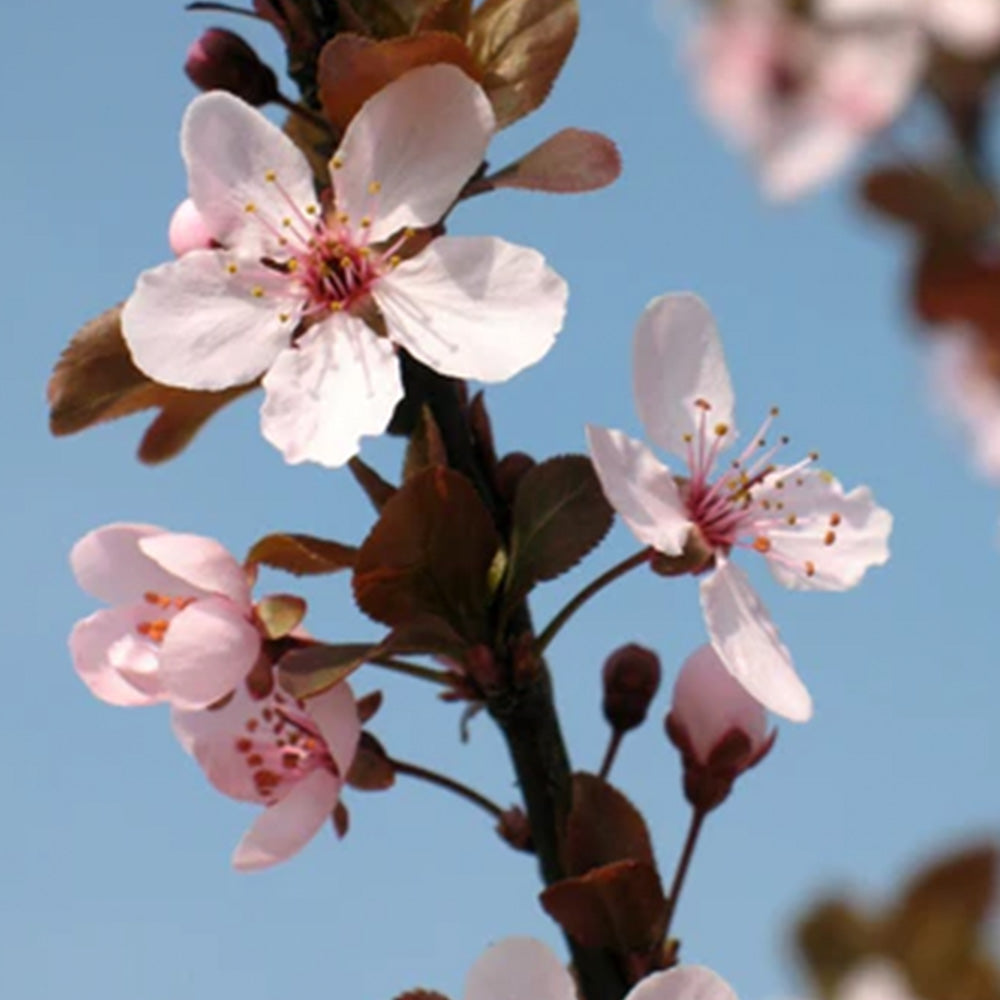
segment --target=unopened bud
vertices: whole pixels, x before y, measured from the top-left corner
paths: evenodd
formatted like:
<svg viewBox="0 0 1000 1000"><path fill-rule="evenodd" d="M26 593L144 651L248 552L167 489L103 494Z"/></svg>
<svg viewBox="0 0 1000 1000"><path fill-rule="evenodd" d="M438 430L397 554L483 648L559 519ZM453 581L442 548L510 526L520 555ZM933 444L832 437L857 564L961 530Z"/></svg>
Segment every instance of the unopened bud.
<svg viewBox="0 0 1000 1000"><path fill-rule="evenodd" d="M184 68L189 79L202 91L223 90L241 98L249 104L259 107L276 99L279 95L278 82L273 70L261 61L254 49L240 36L226 29L212 28L207 30L189 48Z"/></svg>
<svg viewBox="0 0 1000 1000"><path fill-rule="evenodd" d="M169 244L173 252L179 257L193 250L209 248L216 244L207 225L191 199L189 198L181 202L174 211L169 224L168 235Z"/></svg>
<svg viewBox="0 0 1000 1000"><path fill-rule="evenodd" d="M760 761L771 749L776 733L768 733L766 711L727 670L718 655L710 645L699 647L685 662L675 682L672 706L665 720L668 737L681 754L684 772L684 791L689 802L696 808L706 812L724 801L737 777Z"/></svg>
<svg viewBox="0 0 1000 1000"><path fill-rule="evenodd" d="M636 644L628 644L613 652L605 662L603 670L603 712L611 727L618 732L625 732L640 726L645 719L650 705L659 687L661 676L660 660L655 652Z"/></svg>

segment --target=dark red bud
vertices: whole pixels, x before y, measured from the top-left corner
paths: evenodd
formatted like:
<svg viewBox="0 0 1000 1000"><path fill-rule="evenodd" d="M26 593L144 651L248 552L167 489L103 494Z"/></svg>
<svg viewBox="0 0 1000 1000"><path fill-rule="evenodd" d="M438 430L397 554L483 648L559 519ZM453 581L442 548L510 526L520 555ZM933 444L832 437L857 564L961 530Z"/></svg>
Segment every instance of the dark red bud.
<svg viewBox="0 0 1000 1000"><path fill-rule="evenodd" d="M188 78L202 91L221 90L231 93L257 108L274 100L279 96L278 82L273 70L261 61L254 49L239 35L222 28L212 28L207 30L190 46L184 68Z"/></svg>
<svg viewBox="0 0 1000 1000"><path fill-rule="evenodd" d="M625 732L640 726L645 719L650 705L658 689L661 678L661 667L659 658L655 652L636 644L628 644L613 652L605 662L603 670L603 712L611 727L618 732Z"/></svg>

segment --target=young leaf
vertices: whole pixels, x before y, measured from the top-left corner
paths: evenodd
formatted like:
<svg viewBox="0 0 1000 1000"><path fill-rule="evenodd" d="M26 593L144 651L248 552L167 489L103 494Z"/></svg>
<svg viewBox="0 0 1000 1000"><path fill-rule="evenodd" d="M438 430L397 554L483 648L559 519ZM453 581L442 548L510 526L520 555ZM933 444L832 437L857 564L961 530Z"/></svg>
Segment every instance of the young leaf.
<svg viewBox="0 0 1000 1000"><path fill-rule="evenodd" d="M472 485L460 474L444 467L429 469L410 480L385 504L379 520L360 548L353 580L355 597L360 608L372 618L393 627L404 626L418 616L428 615L443 619L467 642L482 642L488 635L488 573L500 541L490 516Z"/></svg>
<svg viewBox="0 0 1000 1000"><path fill-rule="evenodd" d="M282 688L295 697L306 698L322 693L345 680L371 657L376 647L370 644L316 644L288 652L277 663L279 681Z"/></svg>
<svg viewBox="0 0 1000 1000"><path fill-rule="evenodd" d="M513 506L511 548L506 600L510 604L519 600L538 582L552 579L572 568L603 539L613 523L613 512L605 497L589 459L581 455L567 455L550 459L528 470L519 483Z"/></svg>
<svg viewBox="0 0 1000 1000"><path fill-rule="evenodd" d="M353 456L348 463L348 467L355 480L368 497L376 511L380 511L398 490L383 478L373 468L368 465L358 456Z"/></svg>
<svg viewBox="0 0 1000 1000"><path fill-rule="evenodd" d="M446 450L437 424L428 406L424 404L421 408L417 423L408 441L404 462L403 480L407 481L426 469L438 466L448 465Z"/></svg>
<svg viewBox="0 0 1000 1000"><path fill-rule="evenodd" d="M577 0L487 0L473 12L469 43L474 55L484 73L484 86L495 111L499 128L505 127L534 110L544 102L572 47L578 27L579 15Z"/></svg>
<svg viewBox="0 0 1000 1000"><path fill-rule="evenodd" d="M299 576L329 574L352 568L355 564L358 551L356 547L304 534L276 533L264 537L255 543L247 555L245 562L249 565L263 564Z"/></svg>
<svg viewBox="0 0 1000 1000"><path fill-rule="evenodd" d="M255 614L269 639L280 639L288 635L302 622L307 610L307 603L300 596L280 594L263 597L255 606Z"/></svg>
<svg viewBox="0 0 1000 1000"><path fill-rule="evenodd" d="M599 189L613 183L621 173L621 157L614 142L600 133L571 128L566 128L555 134L519 159L474 185L477 189L514 188L555 193L580 193Z"/></svg>

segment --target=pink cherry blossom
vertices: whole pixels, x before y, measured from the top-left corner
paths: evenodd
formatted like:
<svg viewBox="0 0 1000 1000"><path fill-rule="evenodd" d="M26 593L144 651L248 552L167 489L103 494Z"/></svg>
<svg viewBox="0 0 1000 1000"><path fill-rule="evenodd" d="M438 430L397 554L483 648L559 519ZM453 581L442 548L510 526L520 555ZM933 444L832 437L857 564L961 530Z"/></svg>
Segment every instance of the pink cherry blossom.
<svg viewBox="0 0 1000 1000"><path fill-rule="evenodd" d="M250 583L242 566L215 540L194 535L172 533L151 525L119 523L100 528L84 536L72 549L71 564L79 585L91 595L112 605L76 623L69 640L74 665L81 678L97 697L114 705L135 706L165 701L191 708L207 706L230 692L251 671L261 649L261 637L252 619Z"/></svg>
<svg viewBox="0 0 1000 1000"><path fill-rule="evenodd" d="M692 294L664 295L652 301L639 320L634 340L634 386L639 416L651 441L665 450L686 457L690 475L677 478L644 444L616 430L587 427L591 456L607 497L639 540L667 557L682 557L683 567L701 574L700 599L712 645L731 674L770 711L800 722L811 717L811 701L768 614L743 571L729 559L734 548L761 554L779 583L797 589L843 590L857 585L868 568L887 561L891 515L875 503L867 487L845 492L834 476L815 468L815 454L788 466L774 463L785 438L772 447L764 439L777 411L772 411L741 453L713 479L718 458L736 439L733 392L715 324L705 304Z"/></svg>
<svg viewBox="0 0 1000 1000"><path fill-rule="evenodd" d="M477 961L468 972L463 1000L577 1000L578 994L572 977L554 953L539 941L526 937L510 937L502 940L490 947ZM736 1000L736 995L726 981L708 968L689 965L654 974L642 980L626 995L625 1000Z"/></svg>
<svg viewBox="0 0 1000 1000"><path fill-rule="evenodd" d="M289 138L253 108L227 93L213 92L194 99L184 118L181 141L192 201L220 249L194 251L142 274L122 313L123 332L136 365L157 382L186 388L215 390L263 378L262 432L292 463L311 461L337 467L356 453L362 436L382 433L403 393L397 349L401 348L442 375L491 381L505 380L540 359L552 346L565 314L567 286L536 251L494 238L439 237L405 260L411 227L432 227L442 218L482 159L496 123L485 93L455 66L437 65L414 69L373 96L352 120L330 165L334 205L320 206L307 160Z"/></svg>
<svg viewBox="0 0 1000 1000"><path fill-rule="evenodd" d="M337 803L360 736L360 724L351 690L345 682L303 703L275 689L264 698L257 698L242 684L221 708L198 711L173 710L173 729L183 747L195 758L215 788L238 800L262 804L266 807L238 844L232 859L234 867L242 871L260 870L292 857L328 822Z"/></svg>
<svg viewBox="0 0 1000 1000"><path fill-rule="evenodd" d="M901 23L868 31L847 32L830 30L790 13L782 0L734 0L710 6L695 32L692 54L697 90L706 112L729 138L756 161L766 194L777 199L793 199L833 176L857 154L872 135L893 121L909 99L923 66L924 51L919 32Z"/></svg>
<svg viewBox="0 0 1000 1000"><path fill-rule="evenodd" d="M974 57L986 55L1000 44L1000 4L995 0L819 0L817 14L829 22L871 30L888 26L908 25L921 29L943 46L959 54Z"/></svg>

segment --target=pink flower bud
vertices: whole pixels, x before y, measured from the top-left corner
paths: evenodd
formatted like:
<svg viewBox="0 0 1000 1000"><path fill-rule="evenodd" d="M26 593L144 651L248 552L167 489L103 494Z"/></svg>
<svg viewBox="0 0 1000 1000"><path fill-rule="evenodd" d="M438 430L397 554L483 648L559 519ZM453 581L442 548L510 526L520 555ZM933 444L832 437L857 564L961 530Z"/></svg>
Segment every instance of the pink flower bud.
<svg viewBox="0 0 1000 1000"><path fill-rule="evenodd" d="M214 243L213 237L190 197L181 202L175 210L171 218L168 231L169 244L173 252L179 257L193 250L210 248Z"/></svg>
<svg viewBox="0 0 1000 1000"><path fill-rule="evenodd" d="M211 28L206 31L189 48L184 68L189 79L202 91L224 90L257 107L275 100L279 95L277 79L272 69L264 64L250 45L238 35L225 29Z"/></svg>
<svg viewBox="0 0 1000 1000"><path fill-rule="evenodd" d="M649 706L659 687L661 676L660 659L654 651L633 643L624 646L613 652L605 662L603 670L604 697L602 706L605 717L613 729L619 732L626 732L639 726L645 720Z"/></svg>
<svg viewBox="0 0 1000 1000"><path fill-rule="evenodd" d="M761 760L774 744L775 732L767 733L766 711L726 669L718 655L710 645L697 649L685 662L675 682L672 706L666 718L667 734L683 757L685 795L692 805L705 811L712 809L727 797L736 778Z"/></svg>

